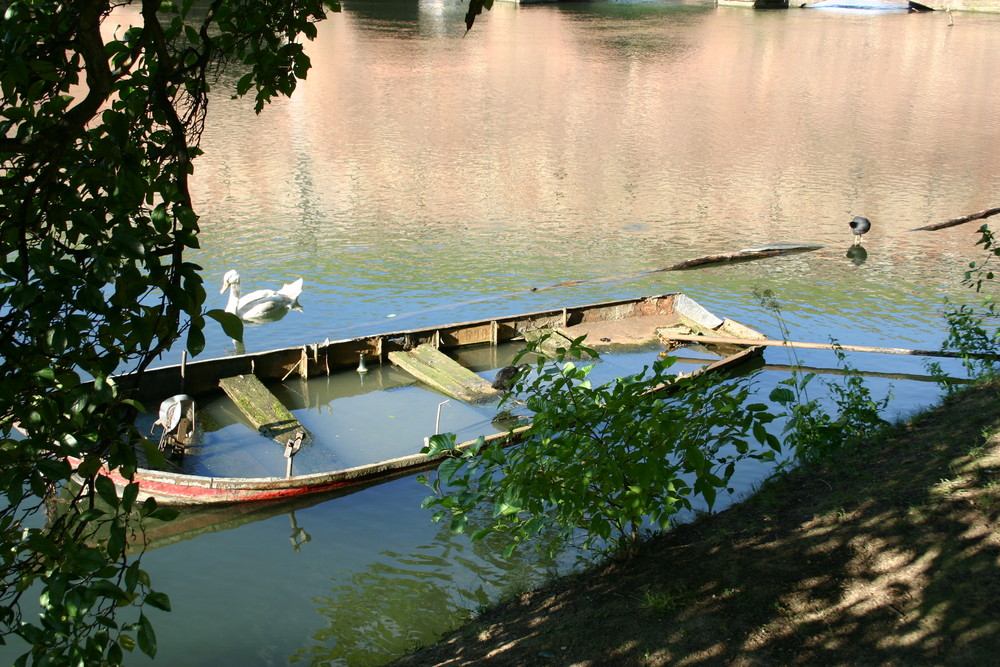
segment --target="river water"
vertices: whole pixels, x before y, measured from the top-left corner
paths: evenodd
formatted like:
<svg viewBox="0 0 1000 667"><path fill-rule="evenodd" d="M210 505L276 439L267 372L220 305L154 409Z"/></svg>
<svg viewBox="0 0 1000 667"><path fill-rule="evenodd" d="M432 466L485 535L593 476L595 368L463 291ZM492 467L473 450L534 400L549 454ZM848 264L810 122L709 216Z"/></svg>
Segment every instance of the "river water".
<svg viewBox="0 0 1000 667"><path fill-rule="evenodd" d="M302 308L277 322L247 327L245 346L250 351L642 294L684 291L710 309L776 337L777 321L751 296L754 289L771 289L779 300L793 340L936 348L945 334L939 315L942 297L969 298L959 279L972 253L978 222L930 234L909 229L998 205L1000 198L1000 89L995 84L995 64L1000 61L1000 16L888 13L805 10L765 11L652 1L523 6L499 2L465 36L461 3L424 0L344 1L344 11L320 25L320 38L307 47L315 67L295 95L255 116L248 100L231 100L223 80L212 103L194 182L203 232L198 256L211 289L229 268L239 269L246 290L305 278ZM155 586L171 595L173 613L153 613L163 665L377 665L439 636L482 603L529 585L555 566L528 556L509 562L432 524L419 504L426 491L411 477L339 497L310 500L308 505L239 509L192 519L205 527L163 541L143 557ZM683 272L642 274L690 258L774 242L814 243L822 250L780 258ZM938 390L928 382L896 379L892 416L903 416L936 400ZM867 372L924 374L921 359L853 354L851 363ZM434 417L391 405L377 427L403 438ZM863 260L846 256L853 240L846 223L857 214L873 220ZM232 353L234 342L212 329L204 357ZM836 366L828 352L802 352L806 365ZM744 491L764 472L740 473ZM788 363L787 354L771 350L767 362ZM784 375L762 374L764 392ZM889 389L887 379L872 379L877 395Z"/></svg>

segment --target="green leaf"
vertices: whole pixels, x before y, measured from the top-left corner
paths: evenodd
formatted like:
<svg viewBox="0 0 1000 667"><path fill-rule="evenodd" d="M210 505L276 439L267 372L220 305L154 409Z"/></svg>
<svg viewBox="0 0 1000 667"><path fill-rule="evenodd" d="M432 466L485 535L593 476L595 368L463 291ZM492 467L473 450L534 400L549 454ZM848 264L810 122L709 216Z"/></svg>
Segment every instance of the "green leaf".
<svg viewBox="0 0 1000 667"><path fill-rule="evenodd" d="M109 535L106 546L109 560L113 561L119 559L124 553L126 542L125 529L116 518L109 526Z"/></svg>
<svg viewBox="0 0 1000 667"><path fill-rule="evenodd" d="M121 503L122 509L126 512L130 512L139 490L139 486L137 482L131 482L123 489L121 497Z"/></svg>
<svg viewBox="0 0 1000 667"><path fill-rule="evenodd" d="M242 320L236 315L220 309L214 309L206 312L205 316L216 320L222 327L225 334L234 340L242 342L244 333L244 326Z"/></svg>
<svg viewBox="0 0 1000 667"><path fill-rule="evenodd" d="M149 517L152 513L156 511L157 505L155 498L149 497L144 500L140 509L140 516L145 517Z"/></svg>
<svg viewBox="0 0 1000 667"><path fill-rule="evenodd" d="M455 449L457 439L455 434L449 433L444 434L436 434L428 438L428 443L422 450L423 453L433 456L451 451Z"/></svg>
<svg viewBox="0 0 1000 667"><path fill-rule="evenodd" d="M468 522L468 517L464 514L460 514L452 517L450 528L451 532L455 534L460 534L464 532Z"/></svg>
<svg viewBox="0 0 1000 667"><path fill-rule="evenodd" d="M200 329L193 326L188 329L187 346L186 344L187 349L192 356L196 356L204 350L205 346L205 339L204 335Z"/></svg>
<svg viewBox="0 0 1000 667"><path fill-rule="evenodd" d="M769 399L774 402L783 405L787 405L791 403L795 400L795 395L793 391L786 387L776 387L769 393Z"/></svg>
<svg viewBox="0 0 1000 667"><path fill-rule="evenodd" d="M464 460L459 458L448 458L443 461L437 469L442 483L446 485L450 484L464 464Z"/></svg>
<svg viewBox="0 0 1000 667"><path fill-rule="evenodd" d="M146 604L161 610L170 612L171 608L169 598L166 594L154 591L150 591L144 599Z"/></svg>
<svg viewBox="0 0 1000 667"><path fill-rule="evenodd" d="M95 487L101 499L108 505L112 507L117 507L119 503L117 492L114 483L105 475L97 474L94 479Z"/></svg>
<svg viewBox="0 0 1000 667"><path fill-rule="evenodd" d="M108 648L107 655L108 664L113 665L121 665L124 661L124 657L121 645L117 642L111 642Z"/></svg>
<svg viewBox="0 0 1000 667"><path fill-rule="evenodd" d="M151 513L149 517L166 522L172 521L178 517L180 512L176 509L171 507L160 507Z"/></svg>
<svg viewBox="0 0 1000 667"><path fill-rule="evenodd" d="M163 468L166 464L165 455L158 448L157 444L146 438L142 438L141 443L142 451L147 463L146 467L157 469Z"/></svg>
<svg viewBox="0 0 1000 667"><path fill-rule="evenodd" d="M480 541L489 535L494 531L488 528L484 528L474 532L469 536L469 540L472 542Z"/></svg>
<svg viewBox="0 0 1000 667"><path fill-rule="evenodd" d="M238 81L236 87L236 93L238 96L242 96L246 94L254 84L255 73L251 71L242 76Z"/></svg>
<svg viewBox="0 0 1000 667"><path fill-rule="evenodd" d="M702 495L706 501L709 511L713 508L716 498L716 490L711 486L707 486L701 490Z"/></svg>
<svg viewBox="0 0 1000 667"><path fill-rule="evenodd" d="M157 650L156 636L152 626L148 619L144 614L140 614L139 620L137 624L137 639L140 650L151 658L155 657Z"/></svg>
<svg viewBox="0 0 1000 667"><path fill-rule="evenodd" d="M139 562L137 561L131 563L125 571L125 580L126 590L130 593L134 592L139 582L141 572L139 566Z"/></svg>
<svg viewBox="0 0 1000 667"><path fill-rule="evenodd" d="M116 600L120 602L126 602L129 598L128 594L112 582L105 579L100 579L92 583L90 587L90 592L98 595Z"/></svg>
<svg viewBox="0 0 1000 667"><path fill-rule="evenodd" d="M522 510L519 506L510 504L505 502L501 502L498 506L497 510L498 514L507 516L517 514Z"/></svg>
<svg viewBox="0 0 1000 667"><path fill-rule="evenodd" d="M197 229L197 225L198 217L193 210L186 206L176 205L173 210L174 214L183 227L187 229Z"/></svg>
<svg viewBox="0 0 1000 667"><path fill-rule="evenodd" d="M171 222L167 212L167 205L164 203L160 203L151 211L151 221L156 231L162 234L166 234L170 230Z"/></svg>

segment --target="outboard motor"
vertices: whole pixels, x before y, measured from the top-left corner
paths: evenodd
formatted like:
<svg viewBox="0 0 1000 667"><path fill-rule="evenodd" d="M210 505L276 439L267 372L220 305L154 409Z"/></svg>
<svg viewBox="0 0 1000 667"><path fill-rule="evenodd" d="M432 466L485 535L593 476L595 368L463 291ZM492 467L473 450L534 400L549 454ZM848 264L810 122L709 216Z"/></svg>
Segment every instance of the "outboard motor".
<svg viewBox="0 0 1000 667"><path fill-rule="evenodd" d="M173 460L183 457L186 447L192 444L196 428L195 407L195 400L186 394L178 394L163 401L159 408L159 417L154 423L151 432L159 425L163 430L159 439L158 449Z"/></svg>

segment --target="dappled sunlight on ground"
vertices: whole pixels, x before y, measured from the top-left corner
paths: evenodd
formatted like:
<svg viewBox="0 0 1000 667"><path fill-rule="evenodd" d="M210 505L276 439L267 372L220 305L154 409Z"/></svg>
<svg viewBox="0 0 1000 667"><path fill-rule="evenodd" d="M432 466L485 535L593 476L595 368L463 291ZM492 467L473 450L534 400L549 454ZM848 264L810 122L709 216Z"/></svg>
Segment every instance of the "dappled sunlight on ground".
<svg viewBox="0 0 1000 667"><path fill-rule="evenodd" d="M573 576L493 610L442 643L399 662L408 665L583 665L938 664L986 664L995 662L995 635L1000 627L1000 440L994 435L1000 427L996 388L985 388L947 404L943 410L915 420L886 445L874 445L822 467L796 471L768 485L747 502L648 543L638 558Z"/></svg>

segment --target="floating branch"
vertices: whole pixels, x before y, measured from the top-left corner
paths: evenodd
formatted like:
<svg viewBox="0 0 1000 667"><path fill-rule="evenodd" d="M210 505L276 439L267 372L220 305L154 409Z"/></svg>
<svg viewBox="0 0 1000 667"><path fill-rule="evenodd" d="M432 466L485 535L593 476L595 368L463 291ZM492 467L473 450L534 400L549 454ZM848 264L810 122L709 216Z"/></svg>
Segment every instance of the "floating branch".
<svg viewBox="0 0 1000 667"><path fill-rule="evenodd" d="M567 281L543 287L534 287L529 291L536 291L561 287L566 287L586 283L618 281L660 272L684 270L718 264L747 261L816 250L824 247L819 245L780 243L760 246L729 253L710 255L681 262L665 267L628 274Z"/></svg>
<svg viewBox="0 0 1000 667"><path fill-rule="evenodd" d="M1000 213L1000 207L995 207L964 216L914 229L909 231L934 231L966 223L972 221L986 218Z"/></svg>
<svg viewBox="0 0 1000 667"><path fill-rule="evenodd" d="M646 272L650 273L683 270L698 267L723 263L747 261L816 250L824 247L817 245L789 244L773 244L745 249L736 252L711 255L684 261L667 267Z"/></svg>

